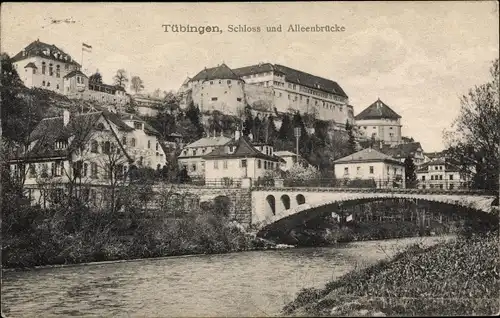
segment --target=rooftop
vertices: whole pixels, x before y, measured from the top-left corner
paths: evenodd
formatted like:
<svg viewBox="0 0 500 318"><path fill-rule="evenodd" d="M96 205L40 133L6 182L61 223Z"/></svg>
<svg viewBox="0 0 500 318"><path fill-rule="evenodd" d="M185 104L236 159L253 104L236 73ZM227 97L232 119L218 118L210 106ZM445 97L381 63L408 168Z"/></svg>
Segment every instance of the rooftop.
<svg viewBox="0 0 500 318"><path fill-rule="evenodd" d="M334 163L350 163L373 162L388 162L396 164L402 165L402 163L387 155L375 149L370 148L366 148L362 150L342 158L335 160Z"/></svg>
<svg viewBox="0 0 500 318"><path fill-rule="evenodd" d="M384 145L380 152L382 152L394 158L405 158L409 156L414 157L417 152L422 152L422 147L420 143L421 142L413 142L409 143L405 143L391 146L392 145Z"/></svg>
<svg viewBox="0 0 500 318"><path fill-rule="evenodd" d="M251 142L248 138L243 136L236 140L232 139L231 146L235 145L235 150L229 154L227 147L223 146L218 147L208 154L202 157L205 159L209 159L228 158L260 158L266 160L278 162L284 160L276 156L271 156L267 155L256 149L252 146Z"/></svg>
<svg viewBox="0 0 500 318"><path fill-rule="evenodd" d="M380 119L398 119L402 117L399 115L386 104L378 98L375 102L362 111L362 112L355 116L356 121L357 120Z"/></svg>
<svg viewBox="0 0 500 318"><path fill-rule="evenodd" d="M81 65L73 60L72 57L56 46L52 44L52 45L42 42L37 39L31 43L13 57L11 61L16 62L34 56L38 56L62 62L67 63L73 64L79 66Z"/></svg>
<svg viewBox="0 0 500 318"><path fill-rule="evenodd" d="M223 64L210 68L206 68L198 73L198 74L191 79L191 81L196 81L205 80L203 81L218 79L228 79L241 80L241 78L230 69L227 65L223 63Z"/></svg>
<svg viewBox="0 0 500 318"><path fill-rule="evenodd" d="M218 136L216 137L205 137L185 146L185 148L209 147L219 146L221 146L225 145L231 141L231 139L223 136Z"/></svg>

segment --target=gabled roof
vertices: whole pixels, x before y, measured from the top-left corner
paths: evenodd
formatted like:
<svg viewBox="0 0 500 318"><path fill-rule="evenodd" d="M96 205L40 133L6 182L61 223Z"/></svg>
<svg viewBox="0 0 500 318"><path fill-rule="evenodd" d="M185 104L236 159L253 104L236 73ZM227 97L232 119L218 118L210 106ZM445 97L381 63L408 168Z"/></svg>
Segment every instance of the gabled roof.
<svg viewBox="0 0 500 318"><path fill-rule="evenodd" d="M208 160L227 158L227 159L236 158L259 158L272 161L278 162L284 160L276 156L270 156L263 153L253 147L250 140L247 137L243 136L236 140L232 140L230 144L231 146L235 146L235 151L229 154L227 145L218 147L208 154L202 157L203 159Z"/></svg>
<svg viewBox="0 0 500 318"><path fill-rule="evenodd" d="M37 69L36 65L32 62L30 62L23 68L32 68Z"/></svg>
<svg viewBox="0 0 500 318"><path fill-rule="evenodd" d="M84 77L88 78L88 76L84 74L84 73L79 70L76 70L72 71L66 75L65 74L64 78L68 78L78 75L84 76Z"/></svg>
<svg viewBox="0 0 500 318"><path fill-rule="evenodd" d="M33 147L26 155L20 156L16 159L38 159L60 157L67 157L83 143L85 142L89 135L96 127L94 126L102 115L108 120L117 126L119 130L131 131L133 129L125 124L115 114L105 111L99 111L90 113L70 115L70 120L66 127L64 125L62 116L42 119L29 136L30 143L34 143ZM68 141L69 137L74 137L66 149L55 149L55 142L60 141Z"/></svg>
<svg viewBox="0 0 500 318"><path fill-rule="evenodd" d="M355 117L356 120L379 119L385 118L390 119L398 119L402 117L399 115L387 105L379 99L373 103L356 116Z"/></svg>
<svg viewBox="0 0 500 318"><path fill-rule="evenodd" d="M371 148L366 148L362 150L342 158L335 160L334 163L352 163L373 162L388 162L396 164L403 165L401 162L383 153Z"/></svg>
<svg viewBox="0 0 500 318"><path fill-rule="evenodd" d="M73 60L70 55L69 55L55 45L51 45L37 40L31 43L18 53L12 58L12 62L15 62L35 56L38 56L58 61L64 63L74 64L75 65L80 66L80 64ZM47 55L43 52L51 52Z"/></svg>
<svg viewBox="0 0 500 318"><path fill-rule="evenodd" d="M192 81L198 81L202 80L204 81L218 79L228 79L241 80L241 78L230 69L225 63L222 64L216 67L210 68L206 68L200 72L195 76L190 80Z"/></svg>
<svg viewBox="0 0 500 318"><path fill-rule="evenodd" d="M287 81L309 87L310 88L316 89L329 92L344 97L348 97L341 87L335 82L331 80L317 76L304 72L278 64L274 65L275 70L284 74Z"/></svg>
<svg viewBox="0 0 500 318"><path fill-rule="evenodd" d="M136 115L134 114L119 112L116 116L120 118L122 119L120 120L128 120L139 121L143 123L144 125L144 130L146 134L158 136L161 135L157 130L148 123ZM130 128L128 125L126 126Z"/></svg>
<svg viewBox="0 0 500 318"><path fill-rule="evenodd" d="M395 145L394 146L388 145L384 145L384 147L380 151L394 158L405 158L409 156L413 158L418 151L422 151L422 147L420 143L421 142L410 142L412 143L407 143Z"/></svg>
<svg viewBox="0 0 500 318"><path fill-rule="evenodd" d="M207 147L214 147L221 146L225 145L231 141L231 139L223 136L219 136L215 137L205 137L185 146L184 148L188 148Z"/></svg>
<svg viewBox="0 0 500 318"><path fill-rule="evenodd" d="M440 165L444 165L445 167L445 171L439 170L441 172L460 172L460 167L445 160L441 158L438 158L424 164L420 165L416 172L421 173L426 173L429 171L428 168L430 166ZM430 170L433 171L435 170Z"/></svg>
<svg viewBox="0 0 500 318"><path fill-rule="evenodd" d="M236 74L241 77L241 76L245 76L255 74L266 72L274 71L274 67L273 64L269 63L259 63L261 64L254 65L238 68L233 70L235 74Z"/></svg>

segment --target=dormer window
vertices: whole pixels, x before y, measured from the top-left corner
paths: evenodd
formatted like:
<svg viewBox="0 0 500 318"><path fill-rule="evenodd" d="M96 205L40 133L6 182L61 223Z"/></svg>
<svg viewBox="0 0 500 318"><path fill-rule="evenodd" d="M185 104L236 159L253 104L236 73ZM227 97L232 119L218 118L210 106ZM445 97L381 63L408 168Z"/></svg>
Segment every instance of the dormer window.
<svg viewBox="0 0 500 318"><path fill-rule="evenodd" d="M134 129L141 130L142 130L142 123L140 122L134 122Z"/></svg>
<svg viewBox="0 0 500 318"><path fill-rule="evenodd" d="M56 141L55 144L55 149L57 150L66 149L68 145L68 142L65 140L59 140L61 141Z"/></svg>

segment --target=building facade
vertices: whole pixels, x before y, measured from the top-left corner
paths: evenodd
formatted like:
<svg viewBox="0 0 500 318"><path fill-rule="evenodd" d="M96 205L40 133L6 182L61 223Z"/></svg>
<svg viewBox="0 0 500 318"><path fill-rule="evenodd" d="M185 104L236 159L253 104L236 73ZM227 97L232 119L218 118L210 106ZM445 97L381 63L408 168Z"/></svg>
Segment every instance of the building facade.
<svg viewBox="0 0 500 318"><path fill-rule="evenodd" d="M144 116L153 117L157 115L162 105L163 101L161 98L157 98L146 94L135 94L131 97L133 100L136 108L139 115Z"/></svg>
<svg viewBox="0 0 500 318"><path fill-rule="evenodd" d="M379 99L355 116L355 122L358 129L364 139L369 139L373 138L377 141L381 141L386 144L393 145L397 145L402 143L401 126L402 128L401 120L401 116Z"/></svg>
<svg viewBox="0 0 500 318"><path fill-rule="evenodd" d="M186 168L190 177L193 178L201 179L205 177L205 161L202 157L211 152L218 147L228 144L232 139L224 136L216 136L214 133L214 136L205 137L185 146L178 157L178 162L181 169Z"/></svg>
<svg viewBox="0 0 500 318"><path fill-rule="evenodd" d="M89 82L88 76L81 72L81 65L74 61L72 57L54 45L50 45L36 40L12 58L13 64L25 86L32 88L40 88L50 90L68 96L68 98L77 99L90 100L109 105L113 110L123 110L123 106L130 102L130 97L125 91L123 87L101 83Z"/></svg>
<svg viewBox="0 0 500 318"><path fill-rule="evenodd" d="M224 64L211 68L206 68L183 84L179 92L182 92L183 98L181 105L187 106L191 102L199 107L203 111L217 110L227 114L237 115L246 104L259 111L271 113L278 112L299 111L303 113L315 114L318 119L334 121L343 127L348 120L351 124L354 120L353 106L349 105L348 97L342 89L336 82L281 65L268 63L261 63L256 65L233 69Z"/></svg>
<svg viewBox="0 0 500 318"><path fill-rule="evenodd" d="M421 165L416 173L419 189L440 189L444 190L465 189L469 187L470 177L460 171L459 167L449 162L443 158L437 158Z"/></svg>
<svg viewBox="0 0 500 318"><path fill-rule="evenodd" d="M404 164L399 161L372 148L367 148L342 158L338 159L334 161L334 168L336 179L344 179L347 183L353 180L373 180L373 185L379 188L392 188L394 187L405 188L405 169Z"/></svg>
<svg viewBox="0 0 500 318"><path fill-rule="evenodd" d="M252 145L252 142L246 137L240 136L240 132L236 131L235 138L223 146L218 147L208 154L203 157L205 164L205 185L218 185L223 184L232 185L239 182L244 179L250 180L250 183L258 183L260 179L264 178L268 172L278 169L282 159L274 155L272 146L266 144Z"/></svg>
<svg viewBox="0 0 500 318"><path fill-rule="evenodd" d="M13 177L22 179L29 192L29 196L33 203L43 203L44 207L49 199L45 190L47 185L58 185L57 191L68 191L67 185L109 186L126 181L129 169L133 168L147 167L155 169L158 164L165 165L165 155L160 147L154 151L150 151L159 141L154 133L144 128L144 122L130 118L121 119L120 115L105 111L71 115L68 111L64 111L63 116L43 119L35 128L30 136L30 143L27 151L19 151L9 159L10 169Z"/></svg>

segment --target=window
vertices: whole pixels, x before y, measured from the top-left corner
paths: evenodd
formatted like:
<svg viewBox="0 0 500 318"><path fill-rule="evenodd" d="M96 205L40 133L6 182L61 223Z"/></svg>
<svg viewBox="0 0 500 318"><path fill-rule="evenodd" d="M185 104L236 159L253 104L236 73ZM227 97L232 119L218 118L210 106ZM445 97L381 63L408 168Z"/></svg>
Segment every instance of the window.
<svg viewBox="0 0 500 318"><path fill-rule="evenodd" d="M94 153L98 153L98 142L94 140L92 140L91 143L91 152Z"/></svg>
<svg viewBox="0 0 500 318"><path fill-rule="evenodd" d="M247 161L248 160L245 159L241 160L241 166L242 168L246 168L247 166Z"/></svg>
<svg viewBox="0 0 500 318"><path fill-rule="evenodd" d="M69 65L67 64L64 65L65 70L68 70L69 69Z"/></svg>
<svg viewBox="0 0 500 318"><path fill-rule="evenodd" d="M105 141L103 144L103 150L102 148L103 153L107 154L111 153L111 143L109 141Z"/></svg>
<svg viewBox="0 0 500 318"><path fill-rule="evenodd" d="M268 170L266 169L268 169L267 165L267 161L264 161L264 169Z"/></svg>
<svg viewBox="0 0 500 318"><path fill-rule="evenodd" d="M212 97L211 99L212 101L216 101L219 99L216 97Z"/></svg>
<svg viewBox="0 0 500 318"><path fill-rule="evenodd" d="M58 85L57 83L56 88L59 89L59 84Z"/></svg>
<svg viewBox="0 0 500 318"><path fill-rule="evenodd" d="M422 181L425 181L425 176L422 176Z"/></svg>
<svg viewBox="0 0 500 318"><path fill-rule="evenodd" d="M151 142L152 141L148 140L147 148L150 149L151 147Z"/></svg>
<svg viewBox="0 0 500 318"><path fill-rule="evenodd" d="M192 169L191 169L194 173L196 170L196 164L192 164Z"/></svg>
<svg viewBox="0 0 500 318"><path fill-rule="evenodd" d="M438 166L435 166L435 170L438 170Z"/></svg>
<svg viewBox="0 0 500 318"><path fill-rule="evenodd" d="M47 87L50 87L50 81L47 82Z"/></svg>
<svg viewBox="0 0 500 318"><path fill-rule="evenodd" d="M443 180L443 175L439 175L439 180Z"/></svg>
<svg viewBox="0 0 500 318"><path fill-rule="evenodd" d="M211 86L213 83L213 81L210 81Z"/></svg>
<svg viewBox="0 0 500 318"><path fill-rule="evenodd" d="M369 166L369 173L372 174L374 173L374 167L373 166Z"/></svg>
<svg viewBox="0 0 500 318"><path fill-rule="evenodd" d="M98 168L97 163L93 162L91 164L91 178L98 178Z"/></svg>
<svg viewBox="0 0 500 318"><path fill-rule="evenodd" d="M131 146L134 147L136 146L136 142L135 138L131 138Z"/></svg>
<svg viewBox="0 0 500 318"><path fill-rule="evenodd" d="M134 129L141 130L142 130L142 123L140 122L134 122Z"/></svg>
<svg viewBox="0 0 500 318"><path fill-rule="evenodd" d="M49 76L53 76L53 66L50 62L49 67Z"/></svg>
<svg viewBox="0 0 500 318"><path fill-rule="evenodd" d="M82 176L85 177L87 176L88 166L88 164L86 163L83 164Z"/></svg>
<svg viewBox="0 0 500 318"><path fill-rule="evenodd" d="M260 169L261 169L261 162L260 158L257 162L257 168Z"/></svg>
<svg viewBox="0 0 500 318"><path fill-rule="evenodd" d="M450 184L449 187L450 190L453 190L454 188L454 184Z"/></svg>
<svg viewBox="0 0 500 318"><path fill-rule="evenodd" d="M32 70L33 75L34 74L36 74L36 69L34 67Z"/></svg>
<svg viewBox="0 0 500 318"><path fill-rule="evenodd" d="M214 169L218 169L218 162L216 159L214 162Z"/></svg>
<svg viewBox="0 0 500 318"><path fill-rule="evenodd" d="M348 172L348 167L345 167L344 170L344 175L346 175L350 172Z"/></svg>
<svg viewBox="0 0 500 318"><path fill-rule="evenodd" d="M432 174L431 176L431 180L434 180L434 176Z"/></svg>
<svg viewBox="0 0 500 318"><path fill-rule="evenodd" d="M241 98L237 98L237 101L240 102L241 102L242 99Z"/></svg>
<svg viewBox="0 0 500 318"><path fill-rule="evenodd" d="M442 170L444 168L441 166L439 166L439 170Z"/></svg>
<svg viewBox="0 0 500 318"><path fill-rule="evenodd" d="M46 72L46 63L44 62L42 62L42 74L45 74Z"/></svg>
<svg viewBox="0 0 500 318"><path fill-rule="evenodd" d="M449 180L453 180L453 175L449 175Z"/></svg>
<svg viewBox="0 0 500 318"><path fill-rule="evenodd" d="M60 65L57 65L56 68L56 77L59 78L60 78Z"/></svg>
<svg viewBox="0 0 500 318"><path fill-rule="evenodd" d="M157 141L156 143L156 149L158 152L159 149L159 145Z"/></svg>
<svg viewBox="0 0 500 318"><path fill-rule="evenodd" d="M223 169L227 169L228 167L228 162L229 161L225 160L223 162Z"/></svg>
<svg viewBox="0 0 500 318"><path fill-rule="evenodd" d="M59 160L52 163L52 175L55 176L61 176L63 171L63 161Z"/></svg>
<svg viewBox="0 0 500 318"><path fill-rule="evenodd" d="M231 80L227 80L227 84L231 84Z"/></svg>
<svg viewBox="0 0 500 318"><path fill-rule="evenodd" d="M195 149L194 148L192 152L194 157L195 156L197 155L197 150Z"/></svg>
<svg viewBox="0 0 500 318"><path fill-rule="evenodd" d="M125 146L127 143L127 139L125 135L122 139L122 144Z"/></svg>
<svg viewBox="0 0 500 318"><path fill-rule="evenodd" d="M36 177L36 171L35 164L30 163L29 166L29 177Z"/></svg>
<svg viewBox="0 0 500 318"><path fill-rule="evenodd" d="M440 184L439 187L441 189L443 189L443 184Z"/></svg>

